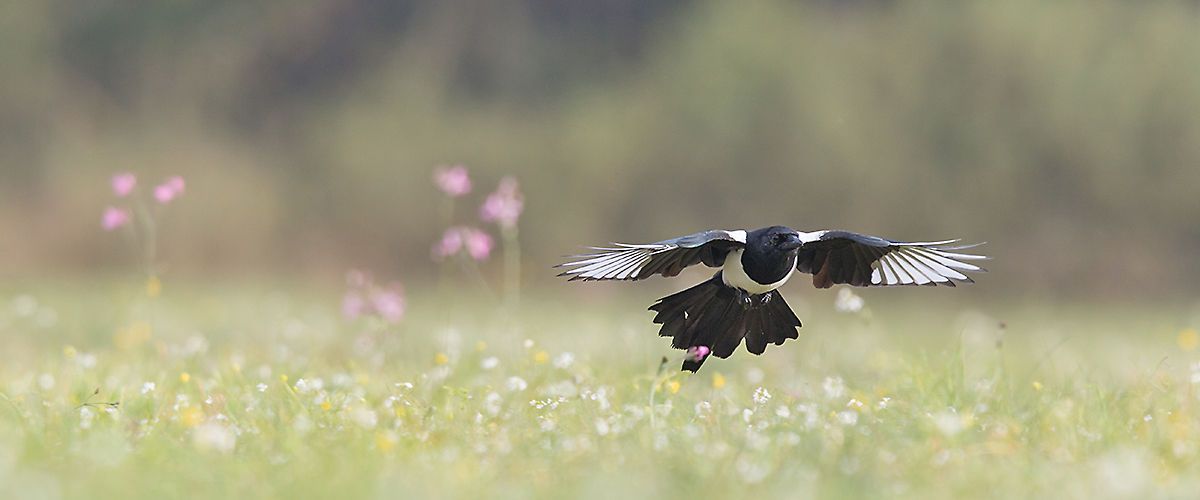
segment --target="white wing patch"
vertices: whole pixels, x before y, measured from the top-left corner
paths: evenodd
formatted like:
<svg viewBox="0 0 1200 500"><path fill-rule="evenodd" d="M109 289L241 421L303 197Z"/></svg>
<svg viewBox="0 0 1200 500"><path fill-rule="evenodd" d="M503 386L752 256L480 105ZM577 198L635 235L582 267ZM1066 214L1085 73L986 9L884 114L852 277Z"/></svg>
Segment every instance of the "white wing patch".
<svg viewBox="0 0 1200 500"><path fill-rule="evenodd" d="M881 286L902 285L953 284L957 281L968 282L973 281L963 272L978 272L984 269L964 261L985 260L984 256L959 253L939 248L935 246L954 242L950 241L914 243L898 243L887 253L872 263L871 284Z"/></svg>
<svg viewBox="0 0 1200 500"><path fill-rule="evenodd" d="M821 231L809 232L797 231L798 236L802 243L809 243L817 241L822 238L820 237L829 231L823 230Z"/></svg>
<svg viewBox="0 0 1200 500"><path fill-rule="evenodd" d="M638 271L647 264L656 253L673 250L678 247L670 245L636 245L616 244L616 248L592 248L599 253L582 256L586 259L565 263L563 267L573 268L566 271L562 274L576 278L594 280L604 280L636 278Z"/></svg>
<svg viewBox="0 0 1200 500"><path fill-rule="evenodd" d="M684 252L701 247L713 241L725 240L745 244L746 235L744 229L735 231L718 231L729 238L711 237L707 239L690 240L698 236L709 236L703 233L653 244L614 244L610 247L592 247L593 253L577 256L575 260L557 266L566 269L560 276L566 276L573 280L617 280L636 279L664 271L664 267L670 267L672 255L664 255L656 262L655 257L677 251Z"/></svg>

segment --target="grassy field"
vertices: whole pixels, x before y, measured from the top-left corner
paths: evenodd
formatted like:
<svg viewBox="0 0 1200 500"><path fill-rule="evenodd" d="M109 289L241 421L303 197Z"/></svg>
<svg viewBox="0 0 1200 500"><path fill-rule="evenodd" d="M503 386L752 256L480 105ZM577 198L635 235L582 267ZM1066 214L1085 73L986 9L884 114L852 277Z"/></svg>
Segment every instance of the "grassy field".
<svg viewBox="0 0 1200 500"><path fill-rule="evenodd" d="M184 291L182 286L147 299L139 287L77 285L4 291L0 310L0 498L308 498L459 498L998 497L1190 497L1200 490L1200 367L1197 349L1200 306L1188 303L1138 306L1113 304L992 303L949 291L871 292L863 312L836 313L832 295L789 286L788 297L806 324L799 339L754 358L742 350L729 360L710 360L697 375L678 372L679 352L668 349L643 310L655 293L611 295L612 287L526 298L518 312L484 299L417 300L400 326L344 320L338 314L338 291L241 287Z"/></svg>

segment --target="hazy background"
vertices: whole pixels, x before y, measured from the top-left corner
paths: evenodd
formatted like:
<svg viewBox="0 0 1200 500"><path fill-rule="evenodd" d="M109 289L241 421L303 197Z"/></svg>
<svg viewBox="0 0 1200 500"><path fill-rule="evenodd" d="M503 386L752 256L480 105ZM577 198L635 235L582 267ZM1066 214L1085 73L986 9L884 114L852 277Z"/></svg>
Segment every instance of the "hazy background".
<svg viewBox="0 0 1200 500"><path fill-rule="evenodd" d="M463 223L473 223L475 207L503 175L516 175L527 197L521 231L527 284L549 285L558 256L605 240L650 241L710 228L786 224L801 229L840 227L900 239L956 237L989 242L988 293L1155 298L1200 292L1200 13L1195 2L1133 2L643 1L639 0L466 2L114 0L7 2L0 6L0 274L7 281L120 273L137 267L123 240L100 229L99 212L112 200L107 178L116 171L133 170L147 186L172 173L188 178L188 195L171 207L161 240L170 275L239 280L278 276L336 278L353 266L418 284L435 278L429 248L444 228L432 210L440 201L429 173L438 164L463 163L471 169L477 189L459 210Z"/></svg>

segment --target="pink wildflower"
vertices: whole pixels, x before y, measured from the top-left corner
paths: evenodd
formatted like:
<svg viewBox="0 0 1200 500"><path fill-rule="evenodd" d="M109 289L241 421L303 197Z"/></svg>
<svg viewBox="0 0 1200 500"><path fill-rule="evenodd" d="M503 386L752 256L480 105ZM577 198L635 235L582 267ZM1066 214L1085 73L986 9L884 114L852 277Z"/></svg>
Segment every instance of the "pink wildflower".
<svg viewBox="0 0 1200 500"><path fill-rule="evenodd" d="M398 283L393 283L385 287L376 286L368 274L357 270L353 270L347 273L347 282L348 288L342 299L342 313L348 320L355 320L363 316L372 315L390 323L397 323L403 318L406 311L406 303L403 286Z"/></svg>
<svg viewBox="0 0 1200 500"><path fill-rule="evenodd" d="M390 323L397 323L403 318L406 308L406 303L404 298L403 289L399 284L393 284L386 288L379 288L373 289L370 298L371 305L375 312L381 318Z"/></svg>
<svg viewBox="0 0 1200 500"><path fill-rule="evenodd" d="M128 196L136 186L137 180L135 175L129 172L122 172L115 175L111 178L110 184L114 194L118 197L121 198Z"/></svg>
<svg viewBox="0 0 1200 500"><path fill-rule="evenodd" d="M164 204L168 203L184 193L185 187L185 183L182 177L178 176L173 176L154 188L153 195L158 202Z"/></svg>
<svg viewBox="0 0 1200 500"><path fill-rule="evenodd" d="M107 231L112 231L126 225L130 220L130 214L128 210L112 207L107 207L102 214L101 224L103 229Z"/></svg>
<svg viewBox="0 0 1200 500"><path fill-rule="evenodd" d="M176 175L168 178L165 183L167 185L176 192L177 195L183 194L185 190L186 185L184 179L180 176Z"/></svg>
<svg viewBox="0 0 1200 500"><path fill-rule="evenodd" d="M469 193L472 187L470 178L466 167L459 165L455 165L450 167L443 166L437 167L434 171L434 181L438 188L450 197L459 197Z"/></svg>
<svg viewBox="0 0 1200 500"><path fill-rule="evenodd" d="M467 228L463 230L465 238L465 245L468 255L473 259L477 261L481 261L485 260L489 257L494 245L492 237L484 231L473 228Z"/></svg>
<svg viewBox="0 0 1200 500"><path fill-rule="evenodd" d="M433 248L433 256L435 260L442 260L465 251L468 256L477 261L486 260L490 255L494 247L494 241L490 235L480 229L469 227L456 226L447 229L444 233L442 238Z"/></svg>
<svg viewBox="0 0 1200 500"><path fill-rule="evenodd" d="M702 361L711 353L711 349L706 346L700 345L688 348L686 352L686 359L693 362L698 362Z"/></svg>
<svg viewBox="0 0 1200 500"><path fill-rule="evenodd" d="M497 190L488 196L480 209L480 218L487 222L495 222L501 226L507 228L515 227L523 209L523 196L519 190L518 182L513 177L505 177L501 181Z"/></svg>
<svg viewBox="0 0 1200 500"><path fill-rule="evenodd" d="M456 227L446 229L440 241L434 246L433 251L434 259L439 260L444 259L460 252L463 246L463 237L461 229Z"/></svg>
<svg viewBox="0 0 1200 500"><path fill-rule="evenodd" d="M361 293L357 290L350 290L343 296L342 307L343 314L347 319L354 320L368 312L368 306Z"/></svg>

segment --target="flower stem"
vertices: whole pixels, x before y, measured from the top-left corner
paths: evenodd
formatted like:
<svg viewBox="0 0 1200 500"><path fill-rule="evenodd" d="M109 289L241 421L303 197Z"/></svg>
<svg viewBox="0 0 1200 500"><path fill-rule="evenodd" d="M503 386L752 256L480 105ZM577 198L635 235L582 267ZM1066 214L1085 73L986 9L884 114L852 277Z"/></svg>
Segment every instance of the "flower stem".
<svg viewBox="0 0 1200 500"><path fill-rule="evenodd" d="M505 282L505 297L509 307L515 307L519 304L520 282L520 272L521 260L518 229L516 225L501 228L503 243Z"/></svg>

